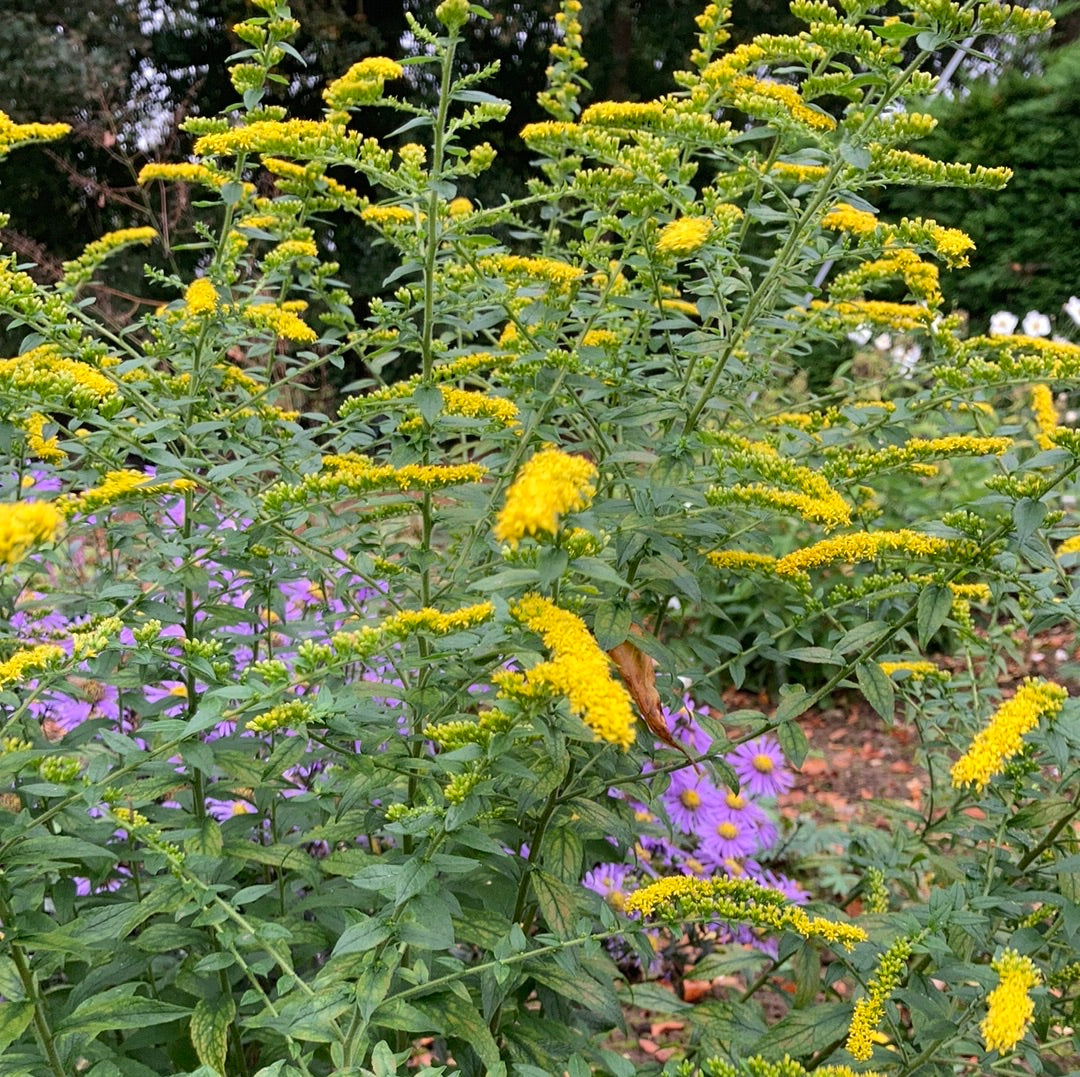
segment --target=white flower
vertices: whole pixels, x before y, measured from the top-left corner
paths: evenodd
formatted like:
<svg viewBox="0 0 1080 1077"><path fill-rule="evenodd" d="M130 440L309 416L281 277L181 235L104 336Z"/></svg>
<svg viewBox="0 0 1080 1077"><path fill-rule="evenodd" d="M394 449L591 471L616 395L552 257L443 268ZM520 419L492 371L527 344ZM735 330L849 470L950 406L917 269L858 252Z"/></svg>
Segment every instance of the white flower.
<svg viewBox="0 0 1080 1077"><path fill-rule="evenodd" d="M990 317L989 335L993 336L1000 335L1009 335L1013 333L1019 322L1018 317L1008 311L998 311Z"/></svg>
<svg viewBox="0 0 1080 1077"><path fill-rule="evenodd" d="M852 342L858 346L866 345L870 340L873 332L869 326L863 325L847 333L847 338Z"/></svg>
<svg viewBox="0 0 1080 1077"><path fill-rule="evenodd" d="M1076 296L1071 296L1067 302L1063 306L1063 310L1076 325L1080 327L1080 299Z"/></svg>
<svg viewBox="0 0 1080 1077"><path fill-rule="evenodd" d="M898 368L903 377L910 379L921 356L921 348L917 343L909 346L898 345L891 350L891 358Z"/></svg>
<svg viewBox="0 0 1080 1077"><path fill-rule="evenodd" d="M1025 316L1022 323L1022 334L1033 337L1044 337L1049 335L1051 331L1051 322L1047 316L1037 311L1029 311Z"/></svg>
<svg viewBox="0 0 1080 1077"><path fill-rule="evenodd" d="M890 335L886 333L882 333L875 338L873 342L876 349L881 352L888 351L892 345L892 340Z"/></svg>

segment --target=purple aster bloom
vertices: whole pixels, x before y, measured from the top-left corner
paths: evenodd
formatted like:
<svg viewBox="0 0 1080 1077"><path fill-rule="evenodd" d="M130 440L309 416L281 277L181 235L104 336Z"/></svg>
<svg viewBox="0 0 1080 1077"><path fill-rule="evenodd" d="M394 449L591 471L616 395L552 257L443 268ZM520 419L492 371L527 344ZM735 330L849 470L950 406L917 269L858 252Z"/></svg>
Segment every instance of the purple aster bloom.
<svg viewBox="0 0 1080 1077"><path fill-rule="evenodd" d="M584 875L582 885L600 895L617 909L623 910L628 888L629 865L603 862Z"/></svg>
<svg viewBox="0 0 1080 1077"><path fill-rule="evenodd" d="M757 845L756 851L761 851L771 846L777 837L777 827L766 811L741 793L734 793L729 790L725 793L720 813L721 819L737 823L741 827L750 827L755 834Z"/></svg>
<svg viewBox="0 0 1080 1077"><path fill-rule="evenodd" d="M236 816L255 813L255 808L245 799L220 799L207 797L205 801L207 813L220 823Z"/></svg>
<svg viewBox="0 0 1080 1077"><path fill-rule="evenodd" d="M758 837L755 828L747 821L729 817L719 819L713 826L709 834L703 840L698 854L701 861L715 869L725 867L725 861L736 860L752 853L758 848Z"/></svg>
<svg viewBox="0 0 1080 1077"><path fill-rule="evenodd" d="M695 715L699 708L689 695L684 695L682 708L675 712L671 712L665 707L663 712L674 738L684 744L698 755L706 754L713 742L712 737L702 728Z"/></svg>
<svg viewBox="0 0 1080 1077"><path fill-rule="evenodd" d="M673 825L684 833L704 834L714 822L722 802L722 795L706 776L697 773L691 768L685 767L673 773L670 785L661 798Z"/></svg>
<svg viewBox="0 0 1080 1077"><path fill-rule="evenodd" d="M743 788L753 796L770 797L787 792L794 785L794 777L787 768L785 759L777 741L772 736L763 736L740 746L726 756L727 762L733 767Z"/></svg>

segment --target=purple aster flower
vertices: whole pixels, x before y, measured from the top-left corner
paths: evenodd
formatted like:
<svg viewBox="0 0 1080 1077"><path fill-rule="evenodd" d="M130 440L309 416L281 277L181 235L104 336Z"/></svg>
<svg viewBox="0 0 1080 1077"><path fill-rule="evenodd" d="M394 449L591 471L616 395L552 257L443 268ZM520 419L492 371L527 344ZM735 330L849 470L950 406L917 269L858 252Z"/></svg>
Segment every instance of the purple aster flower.
<svg viewBox="0 0 1080 1077"><path fill-rule="evenodd" d="M701 861L715 869L724 868L727 860L734 860L753 853L758 847L758 838L755 828L747 821L729 817L720 819L713 826L710 833L703 840L698 855Z"/></svg>
<svg viewBox="0 0 1080 1077"><path fill-rule="evenodd" d="M236 816L256 813L254 808L246 799L222 799L207 797L205 801L207 813L220 823Z"/></svg>
<svg viewBox="0 0 1080 1077"><path fill-rule="evenodd" d="M785 759L777 741L770 736L763 736L740 746L726 756L727 762L733 767L743 788L753 796L770 797L787 792L794 785L794 777L787 768Z"/></svg>
<svg viewBox="0 0 1080 1077"><path fill-rule="evenodd" d="M670 785L661 797L672 824L684 833L705 834L715 821L722 802L722 795L705 775L696 773L692 768L686 767L673 773Z"/></svg>
<svg viewBox="0 0 1080 1077"><path fill-rule="evenodd" d="M725 794L720 813L721 819L736 823L742 828L748 827L754 832L757 842L756 851L761 851L771 846L777 837L777 827L766 811L741 793L735 793L728 790Z"/></svg>
<svg viewBox="0 0 1080 1077"><path fill-rule="evenodd" d="M582 885L598 894L619 910L623 909L628 890L628 877L631 871L627 864L603 863L595 867L584 876Z"/></svg>

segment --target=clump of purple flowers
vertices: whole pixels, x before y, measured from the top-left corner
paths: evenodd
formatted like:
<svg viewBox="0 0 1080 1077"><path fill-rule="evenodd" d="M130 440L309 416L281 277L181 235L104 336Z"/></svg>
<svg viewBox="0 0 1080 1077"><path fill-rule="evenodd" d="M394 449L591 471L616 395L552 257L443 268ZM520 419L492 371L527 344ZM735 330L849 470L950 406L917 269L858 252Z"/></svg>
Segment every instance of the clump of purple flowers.
<svg viewBox="0 0 1080 1077"><path fill-rule="evenodd" d="M795 779L776 739L765 734L737 747L723 757L740 781L738 791L716 785L711 775L689 764L671 774L669 786L654 800L662 818L641 803L634 808L641 830L629 863L600 863L585 875L582 883L621 911L627 895L654 877L678 873L705 878L717 876L744 877L784 893L790 900L801 903L810 897L793 880L764 866L779 834L768 802L791 789ZM713 742L696 718L696 704L687 696L678 714L665 713L676 738L704 754ZM717 941L750 944L771 952L772 940L758 939L747 927L715 924Z"/></svg>

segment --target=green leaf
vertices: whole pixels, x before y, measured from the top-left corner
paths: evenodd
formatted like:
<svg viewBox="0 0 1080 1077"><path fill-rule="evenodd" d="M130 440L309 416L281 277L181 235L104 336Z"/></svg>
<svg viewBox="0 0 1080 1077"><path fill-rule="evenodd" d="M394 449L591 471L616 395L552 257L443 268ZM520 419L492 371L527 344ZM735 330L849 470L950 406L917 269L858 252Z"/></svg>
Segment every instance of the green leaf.
<svg viewBox="0 0 1080 1077"><path fill-rule="evenodd" d="M347 927L340 936L332 951L332 957L372 950L390 936L390 930L383 917L368 917L364 921Z"/></svg>
<svg viewBox="0 0 1080 1077"><path fill-rule="evenodd" d="M568 826L559 826L548 829L541 846L541 862L543 867L565 883L576 884L581 878L584 854L582 841L575 829Z"/></svg>
<svg viewBox="0 0 1080 1077"><path fill-rule="evenodd" d="M583 1007L591 1014L599 1018L612 1027L620 1027L622 1023L622 1010L612 986L601 984L581 970L570 972L557 963L554 959L545 958L529 965L528 972L532 978L574 1005Z"/></svg>
<svg viewBox="0 0 1080 1077"><path fill-rule="evenodd" d="M422 417L429 423L433 423L442 413L444 404L442 393L436 386L420 386L412 393L411 402L417 409Z"/></svg>
<svg viewBox="0 0 1080 1077"><path fill-rule="evenodd" d="M125 984L99 994L79 1005L55 1030L57 1034L80 1034L94 1037L103 1032L141 1028L188 1018L192 1012L189 1008L135 995L137 984Z"/></svg>
<svg viewBox="0 0 1080 1077"><path fill-rule="evenodd" d="M486 1023L481 1017L474 1004L455 993L445 992L416 1001L416 1007L425 1012L433 1008L440 1017L447 1036L462 1040L474 1050L486 1067L491 1068L500 1063L500 1051Z"/></svg>
<svg viewBox="0 0 1080 1077"><path fill-rule="evenodd" d="M850 1006L846 1002L814 1006L800 1010L793 1010L754 1045L750 1053L762 1054L771 1059L778 1059L789 1053L795 1059L807 1059L810 1055L845 1037L850 1022L851 1012Z"/></svg>
<svg viewBox="0 0 1080 1077"><path fill-rule="evenodd" d="M933 636L944 623L950 612L952 604L952 591L946 586L933 583L920 592L917 604L917 627L920 647L925 649Z"/></svg>
<svg viewBox="0 0 1080 1077"><path fill-rule="evenodd" d="M800 685L785 685L780 688L781 698L774 715L776 722L785 723L800 716L809 708L809 693Z"/></svg>
<svg viewBox="0 0 1080 1077"><path fill-rule="evenodd" d="M874 710L887 722L891 723L894 717L895 701L895 688L890 678L875 661L861 663L856 669L856 676L861 691Z"/></svg>
<svg viewBox="0 0 1080 1077"><path fill-rule="evenodd" d="M426 895L411 900L402 910L397 926L397 934L401 941L415 947L437 951L449 949L455 942L454 931L448 904L442 896Z"/></svg>
<svg viewBox="0 0 1080 1077"><path fill-rule="evenodd" d="M184 849L186 853L202 854L215 857L221 854L224 844L221 827L219 823L211 817L207 816L198 823L198 832L184 841Z"/></svg>
<svg viewBox="0 0 1080 1077"><path fill-rule="evenodd" d="M26 1001L5 1001L0 1004L0 1053L20 1037L33 1019L34 1007L32 1002Z"/></svg>
<svg viewBox="0 0 1080 1077"><path fill-rule="evenodd" d="M594 618L593 630L598 644L602 650L609 651L627 639L631 623L631 610L627 603L610 601L601 603L597 606Z"/></svg>
<svg viewBox="0 0 1080 1077"><path fill-rule="evenodd" d="M1021 498L1015 505L1013 509L1013 519L1018 542L1023 542L1032 535L1037 528L1042 524L1048 510L1045 503L1028 498Z"/></svg>
<svg viewBox="0 0 1080 1077"><path fill-rule="evenodd" d="M786 722L777 727L776 732L779 743L786 757L795 768L799 767L805 759L808 751L809 745L807 737L801 726L796 722Z"/></svg>
<svg viewBox="0 0 1080 1077"><path fill-rule="evenodd" d="M548 928L561 940L573 937L575 921L580 918L584 911L580 886L570 886L557 877L539 868L534 868L531 873L531 881L538 908Z"/></svg>
<svg viewBox="0 0 1080 1077"><path fill-rule="evenodd" d="M192 1015L189 1031L190 1038L200 1062L224 1074L226 1061L228 1029L236 1013L235 1003L231 995L220 995L213 999L200 999Z"/></svg>

